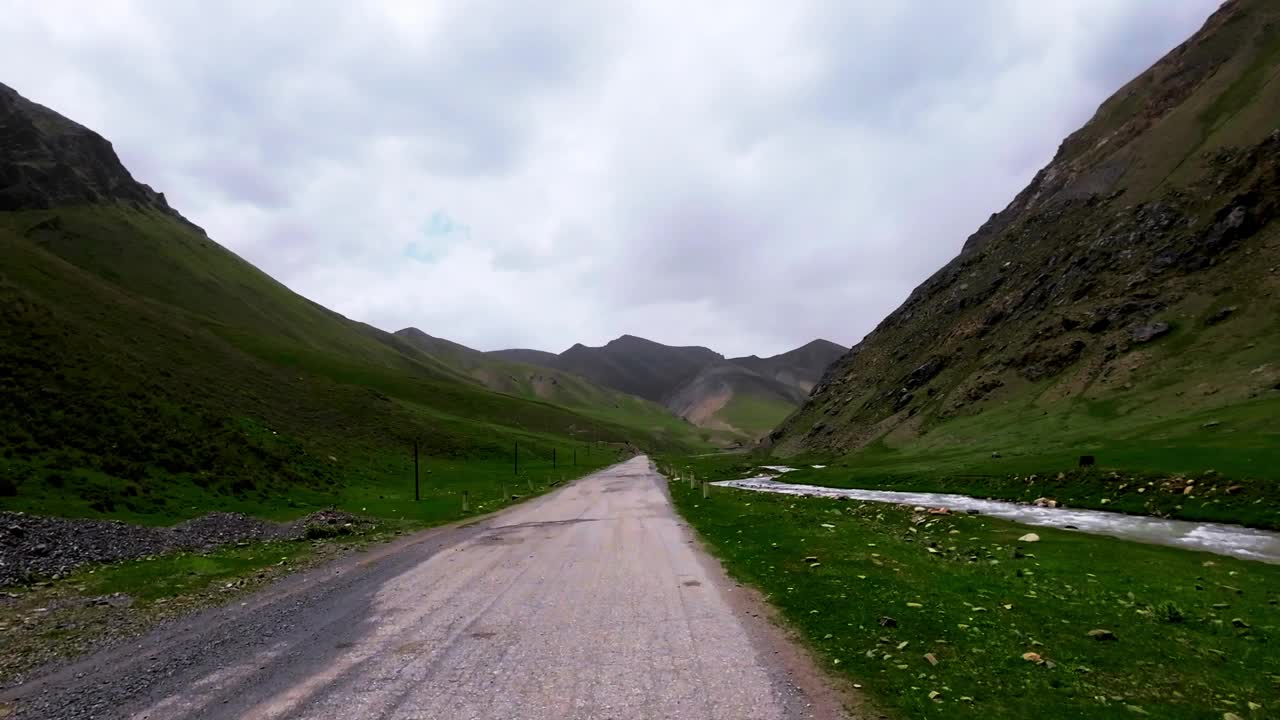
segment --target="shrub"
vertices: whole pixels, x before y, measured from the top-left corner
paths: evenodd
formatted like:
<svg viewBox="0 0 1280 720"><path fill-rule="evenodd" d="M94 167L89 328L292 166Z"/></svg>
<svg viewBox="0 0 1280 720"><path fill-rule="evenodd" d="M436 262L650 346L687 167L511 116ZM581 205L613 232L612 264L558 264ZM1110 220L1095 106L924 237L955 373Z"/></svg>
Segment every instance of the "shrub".
<svg viewBox="0 0 1280 720"><path fill-rule="evenodd" d="M1166 622L1176 624L1184 622L1186 616L1181 609L1175 604L1171 602L1163 602L1158 609L1158 616Z"/></svg>

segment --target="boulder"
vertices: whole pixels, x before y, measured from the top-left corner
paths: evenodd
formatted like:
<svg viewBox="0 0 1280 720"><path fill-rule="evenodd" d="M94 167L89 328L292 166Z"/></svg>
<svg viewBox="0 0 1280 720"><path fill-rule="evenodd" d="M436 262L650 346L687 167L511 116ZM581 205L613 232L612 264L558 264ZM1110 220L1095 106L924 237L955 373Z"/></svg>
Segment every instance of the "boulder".
<svg viewBox="0 0 1280 720"><path fill-rule="evenodd" d="M1137 326L1131 329L1130 334L1131 340L1136 343L1144 343L1152 341L1171 332L1172 328L1168 323L1162 322L1156 322L1148 324Z"/></svg>

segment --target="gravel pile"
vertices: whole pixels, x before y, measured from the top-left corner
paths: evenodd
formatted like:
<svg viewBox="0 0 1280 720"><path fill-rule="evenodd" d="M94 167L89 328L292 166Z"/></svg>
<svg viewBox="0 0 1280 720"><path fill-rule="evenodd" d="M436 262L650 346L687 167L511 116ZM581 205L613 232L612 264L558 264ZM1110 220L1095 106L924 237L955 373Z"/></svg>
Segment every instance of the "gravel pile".
<svg viewBox="0 0 1280 720"><path fill-rule="evenodd" d="M91 563L109 563L183 550L205 550L239 542L300 539L362 532L371 526L370 520L339 511L323 510L289 523L274 523L238 513L215 512L168 527L147 527L116 521L58 518L0 511L0 587L27 582L38 578L62 575L79 566Z"/></svg>

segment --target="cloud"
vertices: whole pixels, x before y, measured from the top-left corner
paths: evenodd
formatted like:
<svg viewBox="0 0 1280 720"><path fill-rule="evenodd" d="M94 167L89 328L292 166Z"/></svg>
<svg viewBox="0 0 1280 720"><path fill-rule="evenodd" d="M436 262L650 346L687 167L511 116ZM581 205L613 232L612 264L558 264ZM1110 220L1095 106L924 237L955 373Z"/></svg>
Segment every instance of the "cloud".
<svg viewBox="0 0 1280 720"><path fill-rule="evenodd" d="M730 355L776 353L819 336L852 345L948 258L991 212L1002 208L1105 97L1195 30L1217 1L1111 0L976 0L970 3L746 0L726 6L668 0L612 4L573 0L554 3L272 2L173 2L50 0L11 4L0 32L0 65L8 69L5 83L111 138L127 165L215 238L309 298L390 331L409 325L483 349L524 345L554 350L631 333L674 344L704 344Z"/></svg>

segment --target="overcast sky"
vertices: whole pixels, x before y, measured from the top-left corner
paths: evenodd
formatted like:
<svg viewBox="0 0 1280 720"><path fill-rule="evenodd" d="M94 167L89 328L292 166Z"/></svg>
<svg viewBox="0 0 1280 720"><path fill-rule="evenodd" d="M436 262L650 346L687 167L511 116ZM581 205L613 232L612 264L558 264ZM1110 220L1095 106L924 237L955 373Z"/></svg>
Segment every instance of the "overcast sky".
<svg viewBox="0 0 1280 720"><path fill-rule="evenodd" d="M392 331L408 325L482 349L524 346L559 352L576 341L597 345L626 332L671 344L704 344L726 354L773 354L820 336L847 345L856 342L957 250L988 214L1001 209L1108 95L1196 30L1218 3L1214 0L825 0L465 2L233 2L0 0L0 81L108 137L130 169L215 238L298 292L346 315Z"/></svg>

